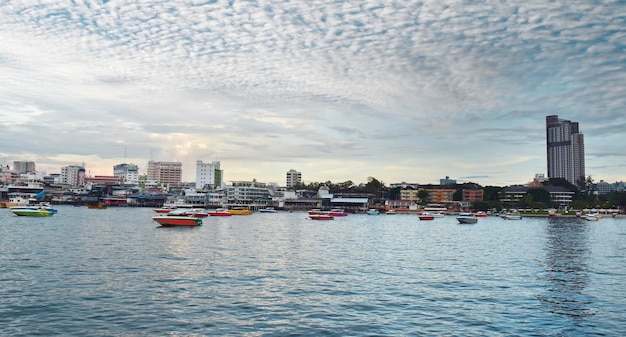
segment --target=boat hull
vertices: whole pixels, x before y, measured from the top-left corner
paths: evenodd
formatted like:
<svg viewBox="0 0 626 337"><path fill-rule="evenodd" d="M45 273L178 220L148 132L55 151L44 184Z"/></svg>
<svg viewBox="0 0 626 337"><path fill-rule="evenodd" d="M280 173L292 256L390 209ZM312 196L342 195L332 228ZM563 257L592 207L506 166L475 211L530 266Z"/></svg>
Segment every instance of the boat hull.
<svg viewBox="0 0 626 337"><path fill-rule="evenodd" d="M419 218L421 220L434 220L435 217L431 215L420 215Z"/></svg>
<svg viewBox="0 0 626 337"><path fill-rule="evenodd" d="M151 219L156 222L160 224L161 226L165 227L188 226L186 227L193 226L201 226L203 221L199 218L184 216L158 216Z"/></svg>

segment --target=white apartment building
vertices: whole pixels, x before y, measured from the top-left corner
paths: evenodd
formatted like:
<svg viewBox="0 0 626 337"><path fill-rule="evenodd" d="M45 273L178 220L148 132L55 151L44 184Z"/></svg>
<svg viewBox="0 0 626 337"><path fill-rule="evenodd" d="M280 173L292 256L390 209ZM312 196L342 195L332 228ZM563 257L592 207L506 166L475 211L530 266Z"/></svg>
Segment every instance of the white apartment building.
<svg viewBox="0 0 626 337"><path fill-rule="evenodd" d="M128 164L124 163L120 164L114 166L114 176L118 177L123 178L125 183L130 184L137 185L139 182L139 175L138 166L134 164Z"/></svg>
<svg viewBox="0 0 626 337"><path fill-rule="evenodd" d="M269 190L267 184L258 182L254 181L233 181L232 185L226 186L226 197L229 202L251 202L271 199Z"/></svg>
<svg viewBox="0 0 626 337"><path fill-rule="evenodd" d="M66 166L61 168L61 175L60 177L61 183L71 185L69 186L76 187L81 186L85 184L85 168L81 166L73 165L71 166Z"/></svg>
<svg viewBox="0 0 626 337"><path fill-rule="evenodd" d="M289 188L294 186L302 182L302 176L301 172L299 172L293 169L290 169L286 174L286 187Z"/></svg>
<svg viewBox="0 0 626 337"><path fill-rule="evenodd" d="M196 163L196 188L198 189L207 188L211 189L221 187L223 186L223 170L221 170L219 161L214 161L210 163L204 163L200 159Z"/></svg>

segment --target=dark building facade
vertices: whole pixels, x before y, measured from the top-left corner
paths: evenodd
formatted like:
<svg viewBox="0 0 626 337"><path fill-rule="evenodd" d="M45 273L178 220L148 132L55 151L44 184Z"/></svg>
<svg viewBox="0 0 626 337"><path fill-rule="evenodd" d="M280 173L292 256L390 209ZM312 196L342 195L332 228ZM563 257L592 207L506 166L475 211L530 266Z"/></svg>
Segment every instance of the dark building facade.
<svg viewBox="0 0 626 337"><path fill-rule="evenodd" d="M557 115L546 116L546 134L547 156L547 173L549 178L564 178L576 186L580 187L584 186L585 176L584 135L580 132L578 122L572 122L568 120L559 119Z"/></svg>

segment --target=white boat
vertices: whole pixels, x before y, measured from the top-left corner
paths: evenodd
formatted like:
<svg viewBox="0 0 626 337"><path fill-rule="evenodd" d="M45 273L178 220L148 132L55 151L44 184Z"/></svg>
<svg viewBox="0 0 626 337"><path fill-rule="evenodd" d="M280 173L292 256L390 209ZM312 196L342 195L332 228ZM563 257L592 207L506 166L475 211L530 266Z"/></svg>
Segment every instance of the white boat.
<svg viewBox="0 0 626 337"><path fill-rule="evenodd" d="M261 213L277 213L277 209L276 211L273 207L269 207L261 209L258 211Z"/></svg>
<svg viewBox="0 0 626 337"><path fill-rule="evenodd" d="M472 214L473 213L460 213L456 218L459 223L462 224L476 224L478 220L479 219Z"/></svg>
<svg viewBox="0 0 626 337"><path fill-rule="evenodd" d="M504 214L503 219L508 220L521 220L522 218L521 214L517 212L511 212Z"/></svg>
<svg viewBox="0 0 626 337"><path fill-rule="evenodd" d="M593 212L585 215L585 219L589 221L596 221L600 220L601 217L600 214L596 213L597 212Z"/></svg>
<svg viewBox="0 0 626 337"><path fill-rule="evenodd" d="M380 213L378 209L369 209L367 212L368 215L379 215Z"/></svg>

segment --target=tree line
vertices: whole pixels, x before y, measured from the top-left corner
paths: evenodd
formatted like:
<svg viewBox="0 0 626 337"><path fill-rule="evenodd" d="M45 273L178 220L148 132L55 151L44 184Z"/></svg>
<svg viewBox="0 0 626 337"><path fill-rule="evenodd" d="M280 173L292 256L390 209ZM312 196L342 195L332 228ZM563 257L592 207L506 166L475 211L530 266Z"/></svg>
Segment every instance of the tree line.
<svg viewBox="0 0 626 337"><path fill-rule="evenodd" d="M481 210L511 208L526 208L541 209L556 208L560 206L552 201L549 191L541 187L527 188L525 196L522 200L510 203L501 202L505 196L506 187L492 186L483 186L470 182L465 183L442 185L423 185L418 188L417 196L419 203L426 204L428 196L427 190L437 188L455 189L453 196L453 201L462 201L464 189L483 189L484 197L482 201L475 201L471 204L473 209ZM616 191L601 195L597 195L590 176L584 189L580 189L563 178L550 178L546 184L553 186L561 186L574 193L570 207L574 209L626 207L626 192ZM322 186L327 186L331 194L337 191L351 190L357 193L369 193L378 198L387 198L393 200L400 199L402 187L387 187L384 182L373 177L368 177L367 183L356 184L350 180L338 183L334 183L330 181L322 182L299 183L295 185L294 189L318 190ZM412 189L410 186L403 189Z"/></svg>

